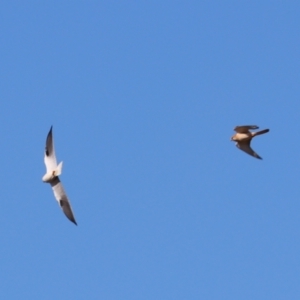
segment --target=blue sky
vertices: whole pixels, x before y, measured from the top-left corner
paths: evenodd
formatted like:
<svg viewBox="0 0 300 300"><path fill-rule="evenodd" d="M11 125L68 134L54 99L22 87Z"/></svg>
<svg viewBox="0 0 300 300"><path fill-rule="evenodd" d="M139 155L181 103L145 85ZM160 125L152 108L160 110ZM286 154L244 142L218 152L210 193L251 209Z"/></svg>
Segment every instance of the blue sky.
<svg viewBox="0 0 300 300"><path fill-rule="evenodd" d="M1 156L0 223L1 227L0 268L1 294L2 299L103 299L107 300L242 299L299 299L300 247L299 154L298 129L300 105L299 101L300 1L25 1L2 1L0 5L0 90ZM72 204L78 227L68 221L60 210L49 185L44 184L41 179L45 172L43 154L46 136L52 124L58 160L64 162L62 181ZM236 148L230 140L234 126L251 123L270 130L269 134L253 139L252 146L264 160L254 159Z"/></svg>

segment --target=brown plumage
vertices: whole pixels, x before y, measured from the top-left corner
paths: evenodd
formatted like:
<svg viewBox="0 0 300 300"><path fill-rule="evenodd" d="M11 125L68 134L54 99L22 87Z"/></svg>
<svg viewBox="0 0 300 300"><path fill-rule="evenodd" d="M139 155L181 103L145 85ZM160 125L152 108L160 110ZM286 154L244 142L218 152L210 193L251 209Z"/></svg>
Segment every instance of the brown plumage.
<svg viewBox="0 0 300 300"><path fill-rule="evenodd" d="M242 126L237 126L233 129L238 133L234 134L231 138L231 141L235 141L236 142L236 146L241 150L254 157L260 159L262 159L250 146L252 138L258 135L264 134L270 131L268 130L270 129L265 129L260 131L254 132L250 132L249 129L258 129L259 127L255 125L244 125Z"/></svg>

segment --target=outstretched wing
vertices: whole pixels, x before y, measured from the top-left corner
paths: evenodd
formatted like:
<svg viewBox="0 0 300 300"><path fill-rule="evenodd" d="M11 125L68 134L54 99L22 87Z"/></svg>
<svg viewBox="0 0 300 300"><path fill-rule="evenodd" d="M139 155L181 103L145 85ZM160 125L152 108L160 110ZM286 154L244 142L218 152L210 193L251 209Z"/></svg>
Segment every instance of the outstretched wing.
<svg viewBox="0 0 300 300"><path fill-rule="evenodd" d="M77 225L71 206L63 187L59 178L57 177L55 177L50 183L52 187L54 194L55 197L63 211L67 218L76 225Z"/></svg>
<svg viewBox="0 0 300 300"><path fill-rule="evenodd" d="M261 159L262 159L250 146L250 140L243 142L237 142L236 145L239 149L256 158Z"/></svg>
<svg viewBox="0 0 300 300"><path fill-rule="evenodd" d="M51 172L56 169L57 165L57 162L55 154L54 142L53 138L52 129L52 125L47 136L45 149L44 160L46 166L47 172Z"/></svg>
<svg viewBox="0 0 300 300"><path fill-rule="evenodd" d="M248 133L249 131L249 129L258 129L259 127L255 125L243 125L241 126L237 126L233 129L237 132L240 133Z"/></svg>

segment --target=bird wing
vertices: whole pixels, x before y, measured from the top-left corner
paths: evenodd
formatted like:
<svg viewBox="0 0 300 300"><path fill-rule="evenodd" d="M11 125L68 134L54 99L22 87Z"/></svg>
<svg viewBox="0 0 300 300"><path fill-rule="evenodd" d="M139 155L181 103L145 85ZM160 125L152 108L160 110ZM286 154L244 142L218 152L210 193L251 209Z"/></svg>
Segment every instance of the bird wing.
<svg viewBox="0 0 300 300"><path fill-rule="evenodd" d="M237 126L233 129L237 132L240 133L248 133L249 131L249 129L258 129L259 127L255 125L243 125L241 126Z"/></svg>
<svg viewBox="0 0 300 300"><path fill-rule="evenodd" d="M250 146L250 140L242 142L237 142L236 145L239 149L256 158L261 159L262 159Z"/></svg>
<svg viewBox="0 0 300 300"><path fill-rule="evenodd" d="M51 172L56 169L57 165L57 162L55 154L54 141L52 133L52 125L47 136L45 149L44 160L46 166L47 172Z"/></svg>
<svg viewBox="0 0 300 300"><path fill-rule="evenodd" d="M71 206L71 205L64 190L64 189L60 180L58 177L55 177L50 183L52 187L54 194L55 197L63 211L67 218L76 225L77 225Z"/></svg>

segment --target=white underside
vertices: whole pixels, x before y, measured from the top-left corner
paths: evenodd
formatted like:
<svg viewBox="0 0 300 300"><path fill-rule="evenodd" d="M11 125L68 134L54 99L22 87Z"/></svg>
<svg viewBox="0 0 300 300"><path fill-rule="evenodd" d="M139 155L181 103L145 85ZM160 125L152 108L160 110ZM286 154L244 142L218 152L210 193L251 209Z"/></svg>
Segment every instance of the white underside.
<svg viewBox="0 0 300 300"><path fill-rule="evenodd" d="M61 175L62 171L62 166L63 162L60 162L58 166L53 170L47 170L47 173L42 177L42 181L46 182L50 182L54 178L60 175Z"/></svg>

